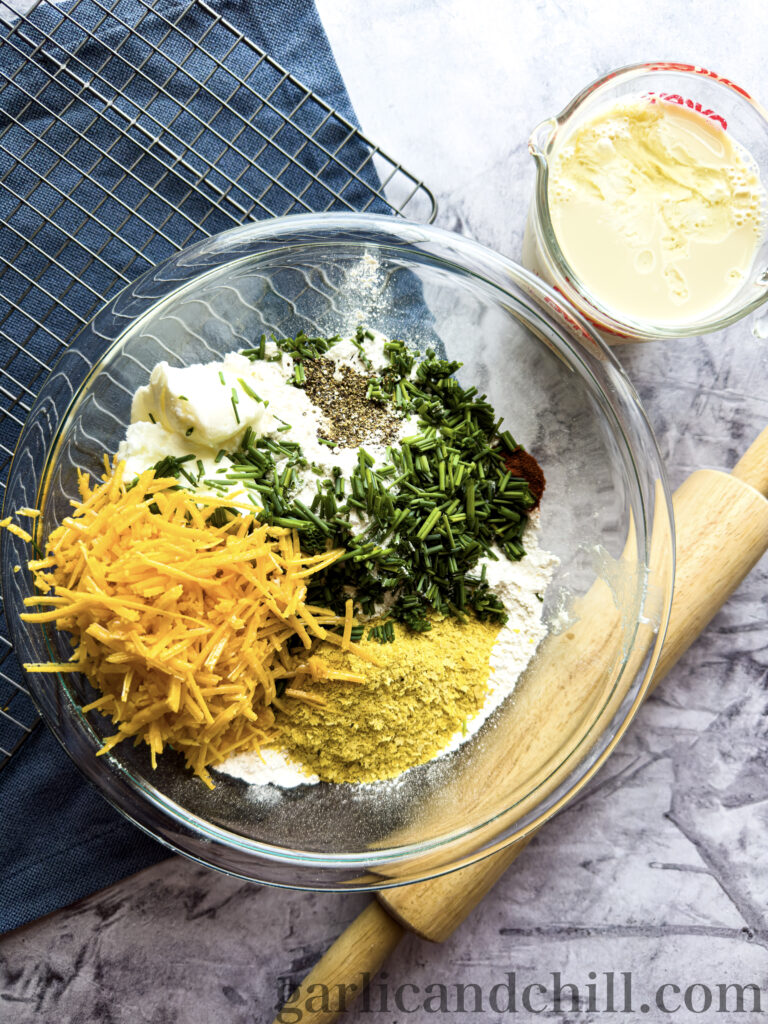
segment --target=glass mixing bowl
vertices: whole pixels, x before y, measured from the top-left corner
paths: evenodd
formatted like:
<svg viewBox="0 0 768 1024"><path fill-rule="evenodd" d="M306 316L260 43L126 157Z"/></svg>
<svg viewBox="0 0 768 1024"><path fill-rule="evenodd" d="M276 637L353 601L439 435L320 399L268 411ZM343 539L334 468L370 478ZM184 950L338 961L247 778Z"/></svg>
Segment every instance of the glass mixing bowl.
<svg viewBox="0 0 768 1024"><path fill-rule="evenodd" d="M512 696L475 736L453 753L411 770L396 780L363 786L319 784L283 790L219 775L211 792L170 752L153 772L146 747L121 744L105 757L95 753L114 727L97 713L80 712L93 693L85 677L29 673L29 686L46 722L86 777L128 818L176 851L243 878L296 887L338 889L385 887L437 875L520 839L572 798L602 762L623 732L645 693L659 650L672 596L673 550L670 506L659 453L636 395L615 360L575 312L571 337L544 310L555 296L531 274L478 244L441 230L383 217L350 214L295 216L239 228L197 244L141 277L105 307L64 353L35 404L16 450L3 513L29 505L41 508L38 541L60 522L77 495L76 470L101 474L103 453L115 453L129 419L132 395L160 359L178 366L215 359L268 333L352 331L359 322L424 348L434 346L465 363L458 376L485 392L515 437L539 459L549 481L542 508L541 545L558 555L560 566L543 602L550 633ZM18 537L3 533L3 587L9 626L22 663L69 657L68 639L53 629L22 623L23 599L32 593L27 546Z"/></svg>

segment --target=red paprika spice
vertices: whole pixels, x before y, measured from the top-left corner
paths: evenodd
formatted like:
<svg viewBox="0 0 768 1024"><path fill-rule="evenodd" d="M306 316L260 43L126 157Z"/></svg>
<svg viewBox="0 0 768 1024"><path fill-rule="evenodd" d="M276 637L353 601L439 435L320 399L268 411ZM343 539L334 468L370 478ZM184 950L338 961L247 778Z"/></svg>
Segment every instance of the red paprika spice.
<svg viewBox="0 0 768 1024"><path fill-rule="evenodd" d="M531 511L538 508L546 486L546 481L543 471L535 458L520 446L512 453L504 453L503 458L505 465L513 476L525 479L528 483L532 495L535 501Z"/></svg>

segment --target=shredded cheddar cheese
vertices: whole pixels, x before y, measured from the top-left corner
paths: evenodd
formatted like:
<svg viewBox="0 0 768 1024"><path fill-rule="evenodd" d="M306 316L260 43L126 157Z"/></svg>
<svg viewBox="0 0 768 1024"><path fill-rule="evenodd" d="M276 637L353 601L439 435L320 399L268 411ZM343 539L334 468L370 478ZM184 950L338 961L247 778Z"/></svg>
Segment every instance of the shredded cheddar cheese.
<svg viewBox="0 0 768 1024"><path fill-rule="evenodd" d="M19 537L27 543L31 542L32 538L30 534L25 530L17 525L12 523L10 516L0 520L0 528L6 529L11 533Z"/></svg>
<svg viewBox="0 0 768 1024"><path fill-rule="evenodd" d="M322 679L364 680L362 675L329 669L311 651L313 644L324 639L358 654L358 647L349 641L352 625L351 600L343 617L305 603L307 578L331 564L343 551L331 550L309 557L301 554L298 532L259 524L248 505L180 489L176 478L155 478L153 469L143 473L133 487L123 483L123 464L108 465L102 483L92 487L86 476L79 479L81 500L46 540L44 556L28 563L40 594L25 601L41 609L21 616L30 623L50 623L71 634L74 653L71 661L26 665L28 672L84 672L101 696L82 710L99 709L119 727L104 743L101 754L128 738L149 744L153 766L167 744L182 753L193 771L212 787L207 768L237 751L257 748L274 736L274 706L285 707L277 695L278 684L286 681L285 697L322 706L323 695L304 688ZM210 522L217 508L238 509L222 527ZM294 652L297 637L305 651L300 658ZM342 635L325 627L343 625Z"/></svg>

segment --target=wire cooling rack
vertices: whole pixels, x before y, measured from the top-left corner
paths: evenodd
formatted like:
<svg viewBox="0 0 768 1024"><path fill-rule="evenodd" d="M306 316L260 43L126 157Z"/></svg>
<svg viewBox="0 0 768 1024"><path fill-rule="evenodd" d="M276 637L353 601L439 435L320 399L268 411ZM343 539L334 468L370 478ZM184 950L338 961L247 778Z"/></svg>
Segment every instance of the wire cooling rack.
<svg viewBox="0 0 768 1024"><path fill-rule="evenodd" d="M429 189L205 2L178 3L167 0L71 0L62 4L40 0L20 17L8 1L0 0L0 499L18 434L53 361L104 301L152 265L198 239L246 221L297 212L343 210L390 212L421 221L433 221L437 208ZM4 628L0 630L0 767L4 766L34 729L38 719Z"/></svg>

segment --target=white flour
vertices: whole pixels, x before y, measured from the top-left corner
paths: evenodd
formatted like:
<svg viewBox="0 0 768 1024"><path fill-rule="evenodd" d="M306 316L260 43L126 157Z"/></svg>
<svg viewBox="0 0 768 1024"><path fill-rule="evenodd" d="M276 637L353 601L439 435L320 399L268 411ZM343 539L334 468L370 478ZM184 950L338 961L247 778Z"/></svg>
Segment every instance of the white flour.
<svg viewBox="0 0 768 1024"><path fill-rule="evenodd" d="M315 784L320 781L317 775L305 772L299 764L290 760L284 752L267 748L258 753L254 751L236 754L229 757L220 765L216 766L214 770L238 778L252 785L263 785L270 784L282 788L292 788L305 784Z"/></svg>
<svg viewBox="0 0 768 1024"><path fill-rule="evenodd" d="M345 319L341 334L353 334L358 325L373 322L380 311L380 303L385 287L380 263L375 253L367 250L361 258L347 269L343 286L339 294L354 297L342 313Z"/></svg>
<svg viewBox="0 0 768 1024"><path fill-rule="evenodd" d="M526 668L548 630L542 619L544 593L559 563L558 557L538 546L539 513L533 513L522 538L527 555L520 562L510 562L499 551L499 561L485 560L487 579L491 588L502 600L508 615L508 621L499 634L490 654L489 692L482 708L472 720L467 723L466 732L458 731L438 757L457 748L478 730L491 714L512 692L518 679Z"/></svg>

